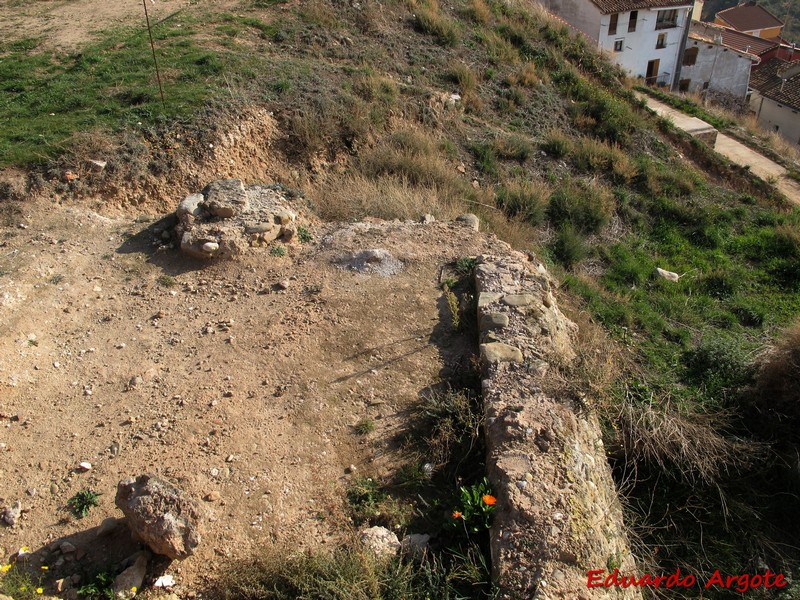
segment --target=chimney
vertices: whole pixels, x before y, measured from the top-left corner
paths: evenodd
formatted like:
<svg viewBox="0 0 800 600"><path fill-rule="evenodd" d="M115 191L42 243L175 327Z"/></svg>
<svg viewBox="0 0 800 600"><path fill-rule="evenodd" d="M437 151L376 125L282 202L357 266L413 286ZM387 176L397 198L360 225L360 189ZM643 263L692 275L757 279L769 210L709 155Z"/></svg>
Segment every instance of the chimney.
<svg viewBox="0 0 800 600"><path fill-rule="evenodd" d="M782 67L777 70L777 74L783 81L785 84L785 81L799 74L800 74L800 62L794 61Z"/></svg>

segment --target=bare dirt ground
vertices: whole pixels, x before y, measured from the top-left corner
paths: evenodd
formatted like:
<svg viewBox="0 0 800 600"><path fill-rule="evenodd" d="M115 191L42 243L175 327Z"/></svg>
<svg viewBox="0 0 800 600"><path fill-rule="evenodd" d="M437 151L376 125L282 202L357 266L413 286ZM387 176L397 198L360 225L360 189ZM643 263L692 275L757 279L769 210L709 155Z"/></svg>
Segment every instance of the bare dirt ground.
<svg viewBox="0 0 800 600"><path fill-rule="evenodd" d="M9 41L30 38L41 38L45 47L70 51L92 41L102 32L120 26L145 25L144 8L141 1L134 0L103 2L92 0L35 0L31 2L23 2L19 0L0 0L0 38ZM198 3L185 0L147 0L147 10L153 24L175 12ZM236 2L215 2L215 6L236 5Z"/></svg>
<svg viewBox="0 0 800 600"><path fill-rule="evenodd" d="M0 529L0 559L27 545L34 551L34 561L49 565L48 580L99 570L136 550L126 531L98 541L95 528L108 516L121 516L113 505L117 481L146 472L162 475L181 486L208 509L205 538L196 555L166 568L179 581L178 593L201 590L227 557L241 557L269 543L313 545L333 541L346 520L342 497L348 465L356 465L358 475L382 475L396 459L398 434L408 428L408 413L424 391L463 366L471 349L452 332L440 297L439 266L460 256L508 248L465 227L448 224L353 224L332 233L335 225L313 225L314 242L292 248L289 257L273 257L263 250L236 261L202 263L155 245L158 224L102 216L82 206L60 206L41 202L24 204L0 231L0 486L3 506L20 500L25 511L18 527ZM405 264L402 272L390 277L342 271L332 262L345 252L382 246ZM101 493L100 506L78 520L65 509L68 498L85 487ZM60 566L52 542L72 542L79 551ZM367 436L355 435L352 425L364 418L374 419L377 429ZM82 460L93 467L83 474L77 468ZM288 290L279 290L274 284L288 279Z"/></svg>

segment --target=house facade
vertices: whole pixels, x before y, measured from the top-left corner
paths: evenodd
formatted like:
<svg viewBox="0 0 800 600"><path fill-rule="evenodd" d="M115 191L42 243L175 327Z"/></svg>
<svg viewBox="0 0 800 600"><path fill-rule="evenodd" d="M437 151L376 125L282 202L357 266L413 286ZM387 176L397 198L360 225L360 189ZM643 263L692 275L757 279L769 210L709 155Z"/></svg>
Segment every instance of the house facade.
<svg viewBox="0 0 800 600"><path fill-rule="evenodd" d="M582 32L633 76L644 78L650 84L674 87L677 83L694 0L542 0L543 5L551 12Z"/></svg>
<svg viewBox="0 0 800 600"><path fill-rule="evenodd" d="M691 25L683 57L680 78L678 84L678 92L702 92L710 91L729 95L742 100L746 98L750 79L751 67L761 62L758 56L738 49L725 42L725 29L715 25L693 21Z"/></svg>
<svg viewBox="0 0 800 600"><path fill-rule="evenodd" d="M750 108L756 115L758 123L762 128L776 132L793 144L800 146L800 62L791 62L776 58L753 70L750 86L752 91L750 102Z"/></svg>

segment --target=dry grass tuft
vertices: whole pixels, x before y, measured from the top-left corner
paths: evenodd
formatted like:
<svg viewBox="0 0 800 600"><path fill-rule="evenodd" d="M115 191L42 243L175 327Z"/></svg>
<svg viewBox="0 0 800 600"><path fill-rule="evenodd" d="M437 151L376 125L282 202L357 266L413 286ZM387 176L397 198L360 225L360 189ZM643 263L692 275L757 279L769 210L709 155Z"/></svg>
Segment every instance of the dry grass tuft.
<svg viewBox="0 0 800 600"><path fill-rule="evenodd" d="M763 452L757 444L744 442L723 434L729 415L721 413L712 414L678 408L667 399L651 398L649 402L643 404L639 398L626 391L625 398L614 406L611 413L606 415L616 430L627 464L632 465L645 462L688 482L718 483L724 476L750 466Z"/></svg>
<svg viewBox="0 0 800 600"><path fill-rule="evenodd" d="M433 214L437 219L450 220L462 212L451 196L440 192L435 186L423 186L413 185L405 178L394 175L385 175L369 177L356 173L331 178L317 191L315 198L320 216L330 220L342 220L359 219L370 216L388 220L395 219L415 219L426 213Z"/></svg>
<svg viewBox="0 0 800 600"><path fill-rule="evenodd" d="M757 420L770 438L800 440L800 373L800 320L785 331L780 340L762 357L754 386L750 394L750 401L757 414Z"/></svg>
<svg viewBox="0 0 800 600"><path fill-rule="evenodd" d="M483 25L488 25L492 19L492 14L491 10L484 0L471 0L469 15L477 23Z"/></svg>

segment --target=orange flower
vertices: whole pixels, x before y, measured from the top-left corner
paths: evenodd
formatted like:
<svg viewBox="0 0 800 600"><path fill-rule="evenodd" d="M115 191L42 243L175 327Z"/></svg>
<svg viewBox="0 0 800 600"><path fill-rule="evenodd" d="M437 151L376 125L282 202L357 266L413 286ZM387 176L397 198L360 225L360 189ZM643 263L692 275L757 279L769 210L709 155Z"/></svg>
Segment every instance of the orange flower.
<svg viewBox="0 0 800 600"><path fill-rule="evenodd" d="M496 504L496 499L493 495L485 494L487 495L482 496L482 501L487 505L491 506Z"/></svg>
<svg viewBox="0 0 800 600"><path fill-rule="evenodd" d="M458 519L462 517L462 513L459 511L453 511L452 516L453 519Z"/></svg>

